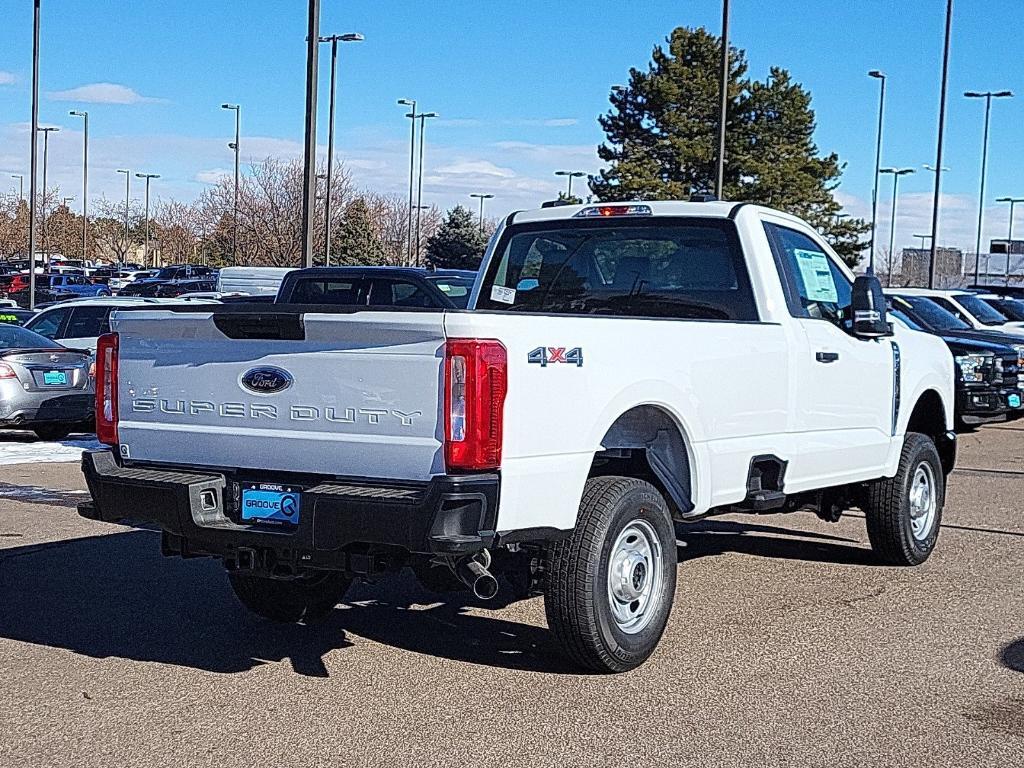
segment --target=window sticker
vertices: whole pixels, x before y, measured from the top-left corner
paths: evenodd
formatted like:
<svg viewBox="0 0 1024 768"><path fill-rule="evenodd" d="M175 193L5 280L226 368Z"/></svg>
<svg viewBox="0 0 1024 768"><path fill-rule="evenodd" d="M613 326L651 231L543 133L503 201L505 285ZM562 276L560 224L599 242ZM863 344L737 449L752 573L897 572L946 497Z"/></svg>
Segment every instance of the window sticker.
<svg viewBox="0 0 1024 768"><path fill-rule="evenodd" d="M808 300L817 302L832 303L838 303L838 295L834 280L830 269L827 256L822 252L799 249L794 249L794 253Z"/></svg>
<svg viewBox="0 0 1024 768"><path fill-rule="evenodd" d="M494 285L491 290L491 300L507 304L514 304L516 296L516 290L514 289Z"/></svg>

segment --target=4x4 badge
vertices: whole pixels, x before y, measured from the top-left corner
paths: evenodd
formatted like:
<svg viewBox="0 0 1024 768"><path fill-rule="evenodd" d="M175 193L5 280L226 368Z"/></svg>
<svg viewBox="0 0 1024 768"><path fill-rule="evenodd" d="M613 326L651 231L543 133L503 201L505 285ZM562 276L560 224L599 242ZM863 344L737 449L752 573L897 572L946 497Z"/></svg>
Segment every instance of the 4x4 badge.
<svg viewBox="0 0 1024 768"><path fill-rule="evenodd" d="M528 364L538 364L545 368L548 364L573 364L579 367L583 367L583 354L581 346L570 349L563 347L538 347L528 353Z"/></svg>

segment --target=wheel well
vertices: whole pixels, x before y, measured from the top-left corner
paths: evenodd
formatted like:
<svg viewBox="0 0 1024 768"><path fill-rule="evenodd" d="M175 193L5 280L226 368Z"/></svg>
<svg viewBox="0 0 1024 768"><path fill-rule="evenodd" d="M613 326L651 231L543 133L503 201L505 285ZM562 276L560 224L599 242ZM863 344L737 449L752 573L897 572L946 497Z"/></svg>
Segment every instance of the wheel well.
<svg viewBox="0 0 1024 768"><path fill-rule="evenodd" d="M946 437L948 431L945 419L945 410L940 396L935 390L926 390L920 397L912 410L907 427L907 432L918 432L931 437L936 446L945 474L951 473L955 460L955 442Z"/></svg>
<svg viewBox="0 0 1024 768"><path fill-rule="evenodd" d="M645 405L634 408L621 415L608 430L601 442L602 449L595 455L589 476L618 475L640 478L649 481L659 489L675 515L685 515L693 510L691 462L683 432L670 414L658 406Z"/></svg>

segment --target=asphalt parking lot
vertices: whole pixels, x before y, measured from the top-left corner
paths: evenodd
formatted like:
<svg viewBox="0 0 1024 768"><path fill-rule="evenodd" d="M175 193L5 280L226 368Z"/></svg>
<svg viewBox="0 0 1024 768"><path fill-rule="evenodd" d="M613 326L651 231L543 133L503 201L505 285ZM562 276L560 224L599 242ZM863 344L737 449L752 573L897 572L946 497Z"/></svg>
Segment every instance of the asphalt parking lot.
<svg viewBox="0 0 1024 768"><path fill-rule="evenodd" d="M1024 762L1024 532L1024 424L989 426L962 438L959 467L952 477L936 555L918 570L874 566L857 512L830 526L811 515L718 518L680 531L679 588L669 629L655 657L634 673L616 676L581 675L555 655L539 598L494 609L437 600L407 576L356 588L325 622L312 626L277 626L258 621L237 605L215 561L162 559L157 533L82 520L74 510L85 488L75 463L3 463L0 478L0 766L282 766L442 765L947 766L1021 766ZM0 436L0 459L16 445L19 441Z"/></svg>

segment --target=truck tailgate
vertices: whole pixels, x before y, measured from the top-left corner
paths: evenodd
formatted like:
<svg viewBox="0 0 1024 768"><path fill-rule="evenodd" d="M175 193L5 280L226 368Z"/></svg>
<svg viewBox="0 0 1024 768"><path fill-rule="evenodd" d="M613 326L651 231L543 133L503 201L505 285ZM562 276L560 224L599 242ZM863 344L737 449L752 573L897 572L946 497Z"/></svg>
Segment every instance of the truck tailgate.
<svg viewBox="0 0 1024 768"><path fill-rule="evenodd" d="M191 311L151 310L115 312L110 327L119 334L119 434L122 456L130 461L362 477L421 480L443 472L443 434L440 420L444 345L443 313L365 312L346 314L282 312L246 312L195 308Z"/></svg>

